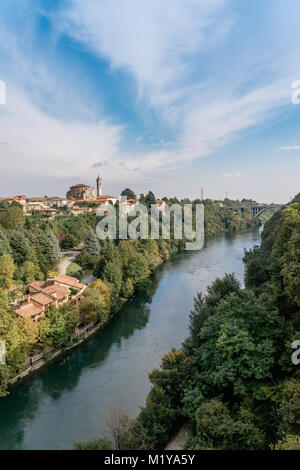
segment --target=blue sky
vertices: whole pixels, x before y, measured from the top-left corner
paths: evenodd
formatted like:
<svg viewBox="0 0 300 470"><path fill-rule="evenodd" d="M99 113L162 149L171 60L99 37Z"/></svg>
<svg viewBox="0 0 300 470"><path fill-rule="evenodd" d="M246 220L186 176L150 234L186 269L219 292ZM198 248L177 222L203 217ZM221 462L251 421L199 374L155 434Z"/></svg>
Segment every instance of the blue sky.
<svg viewBox="0 0 300 470"><path fill-rule="evenodd" d="M300 79L299 32L300 2L296 0L173 0L0 0L0 79L6 83L7 103L0 106L0 196L22 193L28 195L63 195L70 184L81 182L93 184L98 173L103 177L105 193L118 195L124 187L130 186L138 193L153 190L158 196L199 197L202 186L206 197L224 198L226 190L231 198L249 197L266 202L286 202L299 191L300 155L300 107L291 102L291 83Z"/></svg>

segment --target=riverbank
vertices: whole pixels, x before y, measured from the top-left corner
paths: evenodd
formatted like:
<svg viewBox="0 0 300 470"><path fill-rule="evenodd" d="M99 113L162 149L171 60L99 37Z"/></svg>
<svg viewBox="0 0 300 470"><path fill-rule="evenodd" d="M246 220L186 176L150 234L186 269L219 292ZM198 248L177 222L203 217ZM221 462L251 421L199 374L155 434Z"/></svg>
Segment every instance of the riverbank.
<svg viewBox="0 0 300 470"><path fill-rule="evenodd" d="M68 353L72 352L77 346L88 339L92 335L85 332L91 328L87 324L84 328L79 328L72 338L73 345L69 343L60 345L38 353L31 357L27 358L24 370L10 379L10 387L21 383L23 379L37 372L44 367L58 360ZM151 263L151 275L148 281L148 285L151 281L151 277L155 276L155 271L164 263L177 256L182 253L181 244L177 247L171 246L167 256L158 255L152 256ZM114 313L114 315L109 315L106 321L102 321L94 326L95 322L92 323L92 329L94 334L103 329L111 322L114 316L120 312L132 297L126 299L122 299L121 306ZM60 269L67 269L67 265L73 260L78 252L71 252L71 257L66 260L60 265ZM80 341L76 340L80 336Z"/></svg>
<svg viewBox="0 0 300 470"><path fill-rule="evenodd" d="M86 439L95 438L104 433L109 409L117 403L133 418L144 404L150 387L148 377L149 371L158 366L162 356L174 347L178 348L188 333L189 313L192 307L192 300L198 291L205 292L208 285L217 277L223 277L226 272L234 272L242 284L244 269L242 259L244 255L244 248L249 249L254 245L260 243L258 231L249 231L234 235L220 235L208 240L202 251L174 256L168 263L164 263L157 269L151 284L145 293L137 295L131 299L103 330L82 343L69 354L60 358L48 367L44 367L18 384L11 395L0 401L0 449L59 449L62 444L70 448L76 438Z"/></svg>
<svg viewBox="0 0 300 470"><path fill-rule="evenodd" d="M72 338L75 343L68 345L61 345L61 347L57 349L53 348L47 351L43 351L39 353L29 357L26 362L27 368L22 372L13 378L10 383L12 385L10 386L19 384L22 380L31 375L37 372L43 367L49 365L55 361L69 353L93 335L106 326L106 323L102 322L96 324L94 322L78 330L77 334Z"/></svg>

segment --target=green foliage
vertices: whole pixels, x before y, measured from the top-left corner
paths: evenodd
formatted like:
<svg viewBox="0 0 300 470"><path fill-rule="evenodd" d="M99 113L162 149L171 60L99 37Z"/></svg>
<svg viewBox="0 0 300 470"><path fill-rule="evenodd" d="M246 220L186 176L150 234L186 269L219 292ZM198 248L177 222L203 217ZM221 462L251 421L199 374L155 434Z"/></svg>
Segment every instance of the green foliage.
<svg viewBox="0 0 300 470"><path fill-rule="evenodd" d="M267 266L267 262L266 258L263 254L259 247L255 247L245 252L244 261L247 265L247 269L245 272L245 284L247 288L260 288L264 282L268 281L268 276L266 270Z"/></svg>
<svg viewBox="0 0 300 470"><path fill-rule="evenodd" d="M108 316L107 302L104 296L98 288L96 284L93 284L85 290L84 295L85 299L82 301L85 306L86 311L88 311L88 306L90 305L96 320L101 321L106 321Z"/></svg>
<svg viewBox="0 0 300 470"><path fill-rule="evenodd" d="M11 250L8 239L4 230L0 227L0 256L4 254L11 254Z"/></svg>
<svg viewBox="0 0 300 470"><path fill-rule="evenodd" d="M25 261L23 265L21 267L19 271L21 278L25 284L28 284L33 282L36 280L41 280L43 279L43 275L41 271L39 269L33 262L29 261Z"/></svg>
<svg viewBox="0 0 300 470"><path fill-rule="evenodd" d="M20 265L24 263L24 261L28 259L30 251L30 244L23 231L18 230L13 232L10 238L10 244L12 251L14 260L16 264L20 266Z"/></svg>
<svg viewBox="0 0 300 470"><path fill-rule="evenodd" d="M218 279L209 287L205 296L201 292L194 298L194 307L190 316L190 333L179 352L171 352L168 360L163 359L160 369L154 370L150 375L152 386L146 405L136 419L148 436L151 447L161 448L183 420L190 419L194 433L187 443L187 449L245 450L250 449L299 449L300 422L299 371L291 362L292 342L300 337L299 303L300 253L300 195L293 202L272 217L266 224L262 239L262 245L245 253L244 261L246 265L245 278L246 289L241 289L240 285L232 275L226 275L224 279ZM213 214L222 215L209 201L205 201L206 217L206 232L213 233L216 219ZM226 227L239 226L238 215L231 212L223 215ZM187 361L188 367L181 368L182 360Z"/></svg>
<svg viewBox="0 0 300 470"><path fill-rule="evenodd" d="M59 311L55 305L51 305L48 309L45 317L39 320L39 337L40 343L44 346L57 346L63 343L67 340L68 336L68 332L66 322L60 311Z"/></svg>
<svg viewBox="0 0 300 470"><path fill-rule="evenodd" d="M191 450L206 450L210 449L217 450L256 450L264 448L264 437L263 433L255 424L255 416L246 408L242 407L232 413L229 409L227 405L223 403L221 399L215 398L200 405L195 414L196 428L196 436L191 439L187 446Z"/></svg>
<svg viewBox="0 0 300 470"><path fill-rule="evenodd" d="M122 281L123 275L121 267L119 264L112 262L114 261L109 261L108 264L107 262L103 271L103 278L108 284L112 286L113 290L117 293L119 293L121 289L122 285Z"/></svg>
<svg viewBox="0 0 300 470"><path fill-rule="evenodd" d="M76 258L76 263L84 269L82 270L92 270L95 268L96 262L95 257L89 253L85 250L83 250Z"/></svg>
<svg viewBox="0 0 300 470"><path fill-rule="evenodd" d="M151 208L151 205L157 203L156 198L153 192L151 191L149 191L146 195L146 196L141 195L140 199L140 203L145 205L149 208Z"/></svg>
<svg viewBox="0 0 300 470"><path fill-rule="evenodd" d="M275 450L280 451L284 450L291 451L300 450L300 436L298 435L285 435L282 440L278 441L274 447L271 447Z"/></svg>
<svg viewBox="0 0 300 470"><path fill-rule="evenodd" d="M61 248L66 250L75 248L76 247L78 243L78 239L75 235L71 234L65 234L61 240L60 243Z"/></svg>
<svg viewBox="0 0 300 470"><path fill-rule="evenodd" d="M80 322L80 315L79 310L77 305L73 303L67 303L62 305L59 309L59 313L60 313L64 320L65 335L68 339L69 338L74 334Z"/></svg>
<svg viewBox="0 0 300 470"><path fill-rule="evenodd" d="M105 439L97 439L93 440L87 441L82 441L78 440L74 442L74 445L73 450L92 450L90 451L97 450L113 450L113 448L111 442Z"/></svg>
<svg viewBox="0 0 300 470"><path fill-rule="evenodd" d="M298 435L300 438L300 381L295 379L286 382L283 389L282 398L279 408L279 415L281 419L281 423L280 428L283 434L294 435Z"/></svg>
<svg viewBox="0 0 300 470"><path fill-rule="evenodd" d="M298 223L292 233L290 239L287 244L286 250L282 257L283 265L281 271L286 294L296 306L300 307L300 223Z"/></svg>
<svg viewBox="0 0 300 470"><path fill-rule="evenodd" d="M99 241L94 231L90 230L87 235L84 241L84 247L85 251L86 251L95 258L99 257L100 253L100 250Z"/></svg>
<svg viewBox="0 0 300 470"><path fill-rule="evenodd" d="M7 393L7 389L11 378L25 369L25 360L28 354L32 352L35 344L36 344L38 332L35 324L27 319L17 318L10 308L6 293L0 289L0 340L4 342L6 349L6 365L0 365L0 396L5 396Z"/></svg>
<svg viewBox="0 0 300 470"><path fill-rule="evenodd" d="M167 393L161 388L154 384L147 398L146 407L142 409L137 419L137 424L144 430L147 437L147 441L150 449L163 448L168 440L168 436L170 436L178 419L178 414L172 407Z"/></svg>
<svg viewBox="0 0 300 470"><path fill-rule="evenodd" d="M15 271L15 267L14 262L12 258L9 254L3 254L0 258L0 287L8 288L10 286Z"/></svg>
<svg viewBox="0 0 300 470"><path fill-rule="evenodd" d="M82 276L82 271L80 266L76 263L70 263L70 264L67 269L67 275L80 278L81 274Z"/></svg>
<svg viewBox="0 0 300 470"><path fill-rule="evenodd" d="M0 224L3 228L8 229L20 229L24 227L25 223L25 217L22 208L14 205L11 205L7 211L0 211Z"/></svg>
<svg viewBox="0 0 300 470"><path fill-rule="evenodd" d="M128 198L126 199L137 199L136 195L133 190L129 189L131 188L127 188L125 189L121 192L121 196L124 196Z"/></svg>

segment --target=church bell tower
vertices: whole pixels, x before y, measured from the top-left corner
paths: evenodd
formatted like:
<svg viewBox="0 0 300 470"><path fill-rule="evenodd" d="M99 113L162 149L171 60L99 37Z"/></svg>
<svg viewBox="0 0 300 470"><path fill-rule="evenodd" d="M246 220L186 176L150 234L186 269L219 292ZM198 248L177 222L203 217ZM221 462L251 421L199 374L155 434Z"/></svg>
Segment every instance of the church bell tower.
<svg viewBox="0 0 300 470"><path fill-rule="evenodd" d="M102 178L98 175L96 182L97 190L97 196L102 196Z"/></svg>

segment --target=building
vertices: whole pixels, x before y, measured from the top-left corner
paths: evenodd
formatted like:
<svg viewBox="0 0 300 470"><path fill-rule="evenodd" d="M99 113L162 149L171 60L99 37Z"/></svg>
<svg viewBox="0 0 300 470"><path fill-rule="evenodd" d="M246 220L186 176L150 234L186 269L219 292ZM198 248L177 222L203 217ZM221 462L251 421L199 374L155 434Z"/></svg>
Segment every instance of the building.
<svg viewBox="0 0 300 470"><path fill-rule="evenodd" d="M132 212L133 214L133 211L138 202L136 199L130 199L128 200L121 200L121 202L119 204L122 213L130 214Z"/></svg>
<svg viewBox="0 0 300 470"><path fill-rule="evenodd" d="M83 200L87 201L92 200L96 198L95 190L93 187L82 184L77 184L77 185L70 187L69 191L67 192L66 197L68 199Z"/></svg>
<svg viewBox="0 0 300 470"><path fill-rule="evenodd" d="M74 186L70 187L69 191L67 192L66 197L69 200L74 200L77 202L87 201L92 202L106 202L106 200L110 200L114 205L117 200L114 196L103 195L102 186L102 178L98 175L96 182L96 191L92 186L88 186L83 184L78 184Z"/></svg>
<svg viewBox="0 0 300 470"><path fill-rule="evenodd" d="M163 212L166 210L166 201L162 200L157 200L157 204L160 210Z"/></svg>
<svg viewBox="0 0 300 470"><path fill-rule="evenodd" d="M27 199L25 195L19 195L17 196L5 198L1 198L2 201L6 201L9 204L11 204L15 202L19 204L22 208L24 213L26 212L26 199Z"/></svg>
<svg viewBox="0 0 300 470"><path fill-rule="evenodd" d="M97 197L102 196L102 178L98 175L96 182L97 190Z"/></svg>
<svg viewBox="0 0 300 470"><path fill-rule="evenodd" d="M98 196L96 200L97 203L106 204L112 203L114 206L118 200L118 198L114 196L106 195L101 195L103 196Z"/></svg>
<svg viewBox="0 0 300 470"><path fill-rule="evenodd" d="M27 287L29 294L23 298L21 302L15 306L15 313L24 318L30 318L35 321L42 317L44 317L49 306L54 304L57 308L58 307L68 301L77 302L81 299L82 294L86 287L84 284L80 283L78 279L70 276L59 274L58 276L48 279L45 281L37 281L28 285Z"/></svg>
<svg viewBox="0 0 300 470"><path fill-rule="evenodd" d="M51 197L47 198L47 199L50 206L51 207L55 206L59 208L62 208L68 206L68 200L64 198L56 197Z"/></svg>

